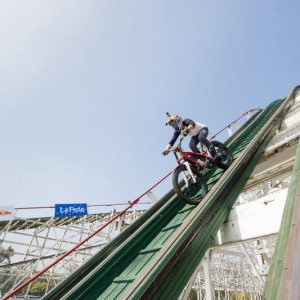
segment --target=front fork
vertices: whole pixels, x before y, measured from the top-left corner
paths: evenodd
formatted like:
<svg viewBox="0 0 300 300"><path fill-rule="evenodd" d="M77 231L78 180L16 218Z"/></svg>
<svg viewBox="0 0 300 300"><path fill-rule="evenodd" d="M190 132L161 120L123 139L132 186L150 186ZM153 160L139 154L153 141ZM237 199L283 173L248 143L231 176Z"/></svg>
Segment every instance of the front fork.
<svg viewBox="0 0 300 300"><path fill-rule="evenodd" d="M196 183L196 179L193 172L192 172L190 164L187 162L182 163L186 166L186 168L190 175L193 181L193 183ZM186 175L184 179L184 180L187 186L188 186L188 181L186 177Z"/></svg>
<svg viewBox="0 0 300 300"><path fill-rule="evenodd" d="M196 183L196 179L193 172L192 172L189 162L186 161L182 163L180 163L180 159L183 157L181 157L176 153L174 153L175 156L178 163L179 164L184 164L192 179L193 183ZM184 173L184 180L187 186L189 185L188 182L188 180Z"/></svg>

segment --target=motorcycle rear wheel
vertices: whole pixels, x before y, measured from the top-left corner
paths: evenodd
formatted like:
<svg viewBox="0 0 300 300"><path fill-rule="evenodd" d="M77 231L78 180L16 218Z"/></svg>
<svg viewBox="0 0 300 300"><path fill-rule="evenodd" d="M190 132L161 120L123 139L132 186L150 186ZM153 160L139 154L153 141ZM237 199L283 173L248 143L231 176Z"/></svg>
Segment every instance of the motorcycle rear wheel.
<svg viewBox="0 0 300 300"><path fill-rule="evenodd" d="M233 161L233 157L231 153L227 147L223 144L220 142L217 141L213 141L211 142L215 149L218 155L219 159L217 166L225 170L229 168Z"/></svg>

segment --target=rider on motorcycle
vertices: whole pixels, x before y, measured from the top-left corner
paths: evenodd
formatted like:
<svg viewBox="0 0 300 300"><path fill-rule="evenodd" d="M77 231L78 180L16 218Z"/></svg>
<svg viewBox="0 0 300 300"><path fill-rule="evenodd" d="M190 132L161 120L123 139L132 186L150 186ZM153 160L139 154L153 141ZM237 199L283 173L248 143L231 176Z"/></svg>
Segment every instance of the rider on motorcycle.
<svg viewBox="0 0 300 300"><path fill-rule="evenodd" d="M200 153L200 152L197 146L199 142L200 143L204 144L207 148L211 154L214 159L218 158L216 151L214 147L207 139L208 131L208 127L205 125L194 121L190 119L183 119L178 115L174 114L170 115L168 112L167 115L169 118L165 125L170 125L174 129L174 133L172 138L162 153L163 155L167 155L179 136L181 135L185 136L187 135L191 136L191 139L189 145L192 151L196 153Z"/></svg>

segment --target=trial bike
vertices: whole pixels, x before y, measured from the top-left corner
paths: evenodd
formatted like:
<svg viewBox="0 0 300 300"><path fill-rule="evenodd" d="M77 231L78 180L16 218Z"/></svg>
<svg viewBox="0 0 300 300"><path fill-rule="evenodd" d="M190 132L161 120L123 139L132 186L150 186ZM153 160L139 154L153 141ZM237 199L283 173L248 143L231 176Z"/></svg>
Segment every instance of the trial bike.
<svg viewBox="0 0 300 300"><path fill-rule="evenodd" d="M178 196L188 203L190 204L197 205L205 196L208 192L208 186L201 171L207 169L211 169L214 165L225 170L230 166L233 160L233 156L225 145L217 141L211 141L211 142L215 149L217 154L217 159L213 158L210 153L204 145L200 143L199 153L187 152L183 150L181 144L184 137L182 137L176 147L169 150L173 152L179 165L174 171L172 180L174 189Z"/></svg>

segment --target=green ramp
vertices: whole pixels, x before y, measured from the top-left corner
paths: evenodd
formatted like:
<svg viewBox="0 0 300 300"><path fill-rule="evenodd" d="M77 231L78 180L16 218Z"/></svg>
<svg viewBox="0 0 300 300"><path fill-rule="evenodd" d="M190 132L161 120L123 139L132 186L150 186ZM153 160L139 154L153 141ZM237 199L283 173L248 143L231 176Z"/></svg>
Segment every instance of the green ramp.
<svg viewBox="0 0 300 300"><path fill-rule="evenodd" d="M204 175L209 184L210 191L203 201L197 206L192 206L183 202L171 191L121 234L97 253L74 273L46 295L42 299L137 299L141 298L162 299L176 299L200 262L205 252L212 242L217 231L223 223L226 217L268 143L288 110L291 101L275 100L261 113L245 124L239 132L229 141L228 146L234 156L235 161L225 173L220 169L212 169Z"/></svg>

